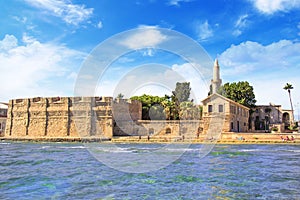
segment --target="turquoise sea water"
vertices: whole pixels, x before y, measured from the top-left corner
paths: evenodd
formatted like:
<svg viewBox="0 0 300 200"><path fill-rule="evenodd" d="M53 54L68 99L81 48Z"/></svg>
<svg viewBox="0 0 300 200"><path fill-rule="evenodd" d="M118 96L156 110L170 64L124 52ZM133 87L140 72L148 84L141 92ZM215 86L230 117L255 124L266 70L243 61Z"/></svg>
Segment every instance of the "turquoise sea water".
<svg viewBox="0 0 300 200"><path fill-rule="evenodd" d="M0 199L177 199L300 199L300 146L278 145L216 145L206 157L200 159L199 154L200 144L190 146L180 158L163 169L147 173L125 173L110 168L98 161L89 153L84 145L80 143L24 143L0 142ZM125 151L137 151L157 148L158 144L120 144L119 147Z"/></svg>

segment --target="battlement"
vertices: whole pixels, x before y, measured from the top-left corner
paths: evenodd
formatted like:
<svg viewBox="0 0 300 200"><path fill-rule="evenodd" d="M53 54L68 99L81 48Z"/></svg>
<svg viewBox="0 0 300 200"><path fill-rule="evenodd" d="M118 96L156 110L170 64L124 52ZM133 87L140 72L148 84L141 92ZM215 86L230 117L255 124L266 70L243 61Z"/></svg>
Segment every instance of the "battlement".
<svg viewBox="0 0 300 200"><path fill-rule="evenodd" d="M107 138L111 138L113 133L113 119L114 121L113 110L114 110L124 119L128 120L128 115L134 120L141 120L142 110L141 102L124 99L113 99L113 97L100 96L98 97L39 97L9 100L7 118L6 135L13 137L75 137L104 136ZM123 114L124 113L129 113L129 115Z"/></svg>

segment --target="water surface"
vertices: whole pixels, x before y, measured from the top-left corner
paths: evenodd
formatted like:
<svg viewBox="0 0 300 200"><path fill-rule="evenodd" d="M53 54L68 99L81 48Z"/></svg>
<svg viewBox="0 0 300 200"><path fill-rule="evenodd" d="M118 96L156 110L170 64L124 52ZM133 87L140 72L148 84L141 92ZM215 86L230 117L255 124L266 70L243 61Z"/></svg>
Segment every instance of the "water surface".
<svg viewBox="0 0 300 200"><path fill-rule="evenodd" d="M216 145L209 155L200 160L199 154L200 144L191 145L179 159L162 169L148 173L127 173L118 171L108 167L95 159L82 143L26 143L0 142L0 199L177 199L300 199L300 146L286 145ZM120 149L126 151L146 151L152 148L157 148L157 144L119 144Z"/></svg>

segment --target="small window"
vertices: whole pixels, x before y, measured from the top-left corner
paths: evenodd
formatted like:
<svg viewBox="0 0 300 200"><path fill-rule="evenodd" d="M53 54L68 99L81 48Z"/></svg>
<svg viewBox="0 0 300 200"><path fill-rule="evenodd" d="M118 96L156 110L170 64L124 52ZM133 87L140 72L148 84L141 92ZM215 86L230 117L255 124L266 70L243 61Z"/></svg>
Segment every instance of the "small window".
<svg viewBox="0 0 300 200"><path fill-rule="evenodd" d="M219 112L223 112L223 105L219 105Z"/></svg>
<svg viewBox="0 0 300 200"><path fill-rule="evenodd" d="M42 100L41 99L40 97L36 97L35 98L34 97L32 101L34 102L38 102Z"/></svg>
<svg viewBox="0 0 300 200"><path fill-rule="evenodd" d="M2 130L2 123L0 123L0 130Z"/></svg>
<svg viewBox="0 0 300 200"><path fill-rule="evenodd" d="M212 105L208 105L208 112L212 112L213 110L213 106Z"/></svg>
<svg viewBox="0 0 300 200"><path fill-rule="evenodd" d="M235 129L234 128L234 124L235 123L231 122L231 130Z"/></svg>
<svg viewBox="0 0 300 200"><path fill-rule="evenodd" d="M171 134L171 129L170 128L166 128L166 134Z"/></svg>

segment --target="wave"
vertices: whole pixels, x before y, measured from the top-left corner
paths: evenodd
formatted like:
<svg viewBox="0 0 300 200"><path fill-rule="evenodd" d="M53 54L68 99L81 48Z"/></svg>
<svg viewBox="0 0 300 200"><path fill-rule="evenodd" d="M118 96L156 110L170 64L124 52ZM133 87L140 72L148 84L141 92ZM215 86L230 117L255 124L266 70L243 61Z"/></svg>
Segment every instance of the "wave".
<svg viewBox="0 0 300 200"><path fill-rule="evenodd" d="M8 145L12 143L1 142L3 143L0 143L0 145Z"/></svg>

